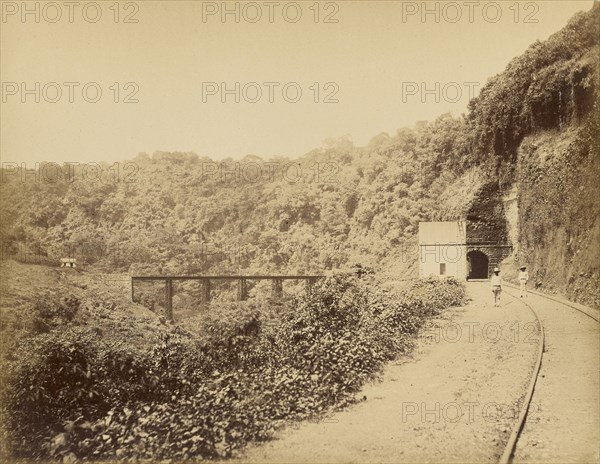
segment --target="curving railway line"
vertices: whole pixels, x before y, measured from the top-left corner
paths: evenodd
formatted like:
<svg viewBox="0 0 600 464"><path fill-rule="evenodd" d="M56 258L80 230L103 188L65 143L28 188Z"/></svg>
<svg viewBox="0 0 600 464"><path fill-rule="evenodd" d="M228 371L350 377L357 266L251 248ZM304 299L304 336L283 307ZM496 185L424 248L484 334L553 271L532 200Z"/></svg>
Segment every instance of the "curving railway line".
<svg viewBox="0 0 600 464"><path fill-rule="evenodd" d="M592 369L587 371L587 378L582 379L576 376L562 375L563 384L553 384L542 391L535 391L539 380L544 383L546 375L555 376L559 372L564 373L564 351L562 365L549 365L545 374L541 374L548 336L552 338L552 351L564 348L573 342L563 335L569 335L574 338L580 331L591 330L592 337L584 339L583 352L589 351L598 362L598 345L589 341L598 341L598 325L600 318L589 309L537 292L529 292L536 297L519 298L517 286L504 285L514 291L503 291L528 308L536 319L540 333L537 357L519 415L499 461L500 464L523 462L600 462L598 415L599 410L598 397L598 363L587 363ZM589 416L584 421L573 408L570 415L546 416L547 424L527 424L527 416L530 406L534 400L538 404L551 407L553 403L574 403L582 402L588 406ZM590 426L585 428L588 433L573 440L573 435L565 435L562 431L582 422ZM589 381L588 388L581 389L575 394L571 393L570 384L577 384L584 379ZM575 356L575 362L568 361L575 372L578 368ZM584 445L588 444L590 448L576 446L577 441ZM571 398L556 399L570 393ZM572 317L563 310L568 307ZM549 447L548 442L552 442L555 446ZM541 442L542 446L532 451ZM529 304L533 299L537 301L533 304ZM585 398L577 398L582 393ZM550 364L559 364L549 360ZM540 305L540 301L548 303ZM538 439L544 437L545 442ZM594 387L589 388L590 382ZM591 377L595 375L596 381Z"/></svg>
<svg viewBox="0 0 600 464"><path fill-rule="evenodd" d="M366 386L361 392L365 401L316 422L305 422L283 429L274 440L258 446L250 446L237 458L237 462L340 463L483 463L600 463L599 377L600 331L597 315L555 298L534 294L522 300L514 290L507 288L500 308L493 308L488 282L468 283L469 304L449 310L440 320L432 321L431 333L444 336L422 337L412 354L388 365L379 382ZM488 406L501 406L506 414L484 414ZM485 327L502 329L486 334Z"/></svg>

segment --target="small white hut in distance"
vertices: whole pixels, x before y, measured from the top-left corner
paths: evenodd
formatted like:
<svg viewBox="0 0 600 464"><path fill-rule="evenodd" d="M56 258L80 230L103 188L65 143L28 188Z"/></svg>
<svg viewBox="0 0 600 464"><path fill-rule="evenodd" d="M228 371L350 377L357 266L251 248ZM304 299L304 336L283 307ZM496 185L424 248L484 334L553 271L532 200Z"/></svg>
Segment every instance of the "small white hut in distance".
<svg viewBox="0 0 600 464"><path fill-rule="evenodd" d="M453 276L460 279L465 279L467 275L466 244L466 221L453 221L451 222L420 222L418 239L419 255L419 272L421 277L433 276Z"/></svg>
<svg viewBox="0 0 600 464"><path fill-rule="evenodd" d="M74 258L61 258L60 260L61 262L60 267L63 267L76 268L76 259Z"/></svg>

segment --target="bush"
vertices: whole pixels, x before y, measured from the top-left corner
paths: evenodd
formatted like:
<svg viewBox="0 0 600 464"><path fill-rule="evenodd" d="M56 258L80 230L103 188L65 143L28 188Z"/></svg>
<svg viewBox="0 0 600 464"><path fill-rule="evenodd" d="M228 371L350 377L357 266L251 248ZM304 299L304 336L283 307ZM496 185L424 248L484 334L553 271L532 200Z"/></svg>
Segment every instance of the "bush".
<svg viewBox="0 0 600 464"><path fill-rule="evenodd" d="M411 340L426 318L453 304L461 304L465 288L453 279L417 281L402 292L385 291L371 273L353 273L324 279L317 283L309 297L281 303L281 307L255 302L242 306L220 308L206 321L207 337L203 340L195 339L177 327L166 330L150 351L141 352L124 345L104 342L89 332L71 329L59 334L46 334L35 337L20 360L10 365L7 401L13 454L34 458L175 459L227 457L250 441L266 440L277 427L289 421L314 417L353 402L362 385L378 373L385 362L410 348Z"/></svg>
<svg viewBox="0 0 600 464"><path fill-rule="evenodd" d="M53 327L72 321L75 316L79 311L81 304L80 300L73 296L58 298L48 294L39 296L33 308L32 323L32 328L35 333L46 333Z"/></svg>

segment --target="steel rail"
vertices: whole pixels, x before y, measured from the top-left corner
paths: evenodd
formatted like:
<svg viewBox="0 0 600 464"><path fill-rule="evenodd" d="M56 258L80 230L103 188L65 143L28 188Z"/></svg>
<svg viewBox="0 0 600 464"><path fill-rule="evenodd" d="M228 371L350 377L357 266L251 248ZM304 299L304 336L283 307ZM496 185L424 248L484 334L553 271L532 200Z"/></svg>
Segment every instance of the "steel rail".
<svg viewBox="0 0 600 464"><path fill-rule="evenodd" d="M576 310L583 314L600 323L600 320L598 316L590 313L576 306L571 302L562 300L552 296L533 290L528 289L527 292L553 301L559 303ZM507 286L514 289L519 290L517 286L503 281L503 285Z"/></svg>
<svg viewBox="0 0 600 464"><path fill-rule="evenodd" d="M535 388L541 365L544 350L545 338L543 325L538 315L531 305L524 300L506 291L508 295L524 304L534 315L538 323L540 330L540 341L536 363L532 374L527 392L517 422L514 426L503 453L498 464L507 464L511 462L519 438L524 425ZM528 290L528 292L540 297L545 298L571 308L592 319L597 322L600 322L597 316L586 311L574 305L570 302L566 301L535 291ZM503 286L519 290L519 287L505 282Z"/></svg>
<svg viewBox="0 0 600 464"><path fill-rule="evenodd" d="M518 419L513 428L503 452L499 460L499 464L508 464L511 460L515 450L521 432L525 423L535 388L541 366L544 351L545 341L545 335L542 322L535 310L527 303L521 299L510 293L505 292L510 296L518 301L520 301L532 312L538 323L540 334L540 339L538 347L538 352L536 361L525 396L524 401L519 414Z"/></svg>

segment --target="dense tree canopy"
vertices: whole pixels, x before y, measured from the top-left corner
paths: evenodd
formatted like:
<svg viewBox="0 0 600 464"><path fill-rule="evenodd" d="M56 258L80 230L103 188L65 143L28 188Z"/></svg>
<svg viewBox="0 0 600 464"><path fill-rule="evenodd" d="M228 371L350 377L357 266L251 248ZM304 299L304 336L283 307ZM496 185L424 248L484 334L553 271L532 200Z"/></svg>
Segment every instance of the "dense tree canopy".
<svg viewBox="0 0 600 464"><path fill-rule="evenodd" d="M561 130L567 125L588 124L598 110L598 43L597 26L600 8L596 5L591 11L576 15L567 26L544 42L535 43L483 87L479 96L470 102L467 116L442 115L432 122L377 135L364 147L355 147L349 136L332 139L295 161L283 157L265 160L255 156L219 162L191 153L167 153L141 154L129 162L95 167L64 166L62 176L53 168L54 175L21 175L10 168L2 173L2 243L5 256L20 250L39 250L56 260L69 246L80 252L85 261L118 270L200 272L270 271L309 272L358 263L381 266L401 260L404 245L414 243L418 221L451 218L464 215L481 186L489 182L512 183L517 148L525 136L541 130Z"/></svg>

